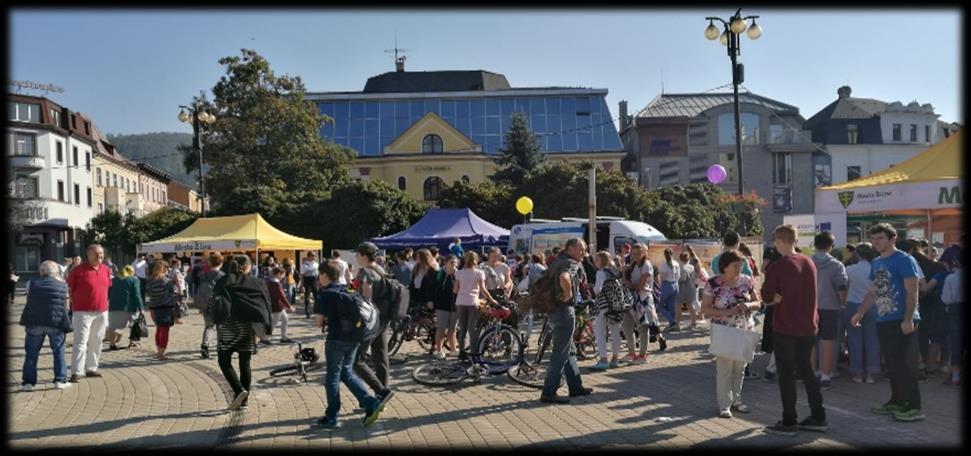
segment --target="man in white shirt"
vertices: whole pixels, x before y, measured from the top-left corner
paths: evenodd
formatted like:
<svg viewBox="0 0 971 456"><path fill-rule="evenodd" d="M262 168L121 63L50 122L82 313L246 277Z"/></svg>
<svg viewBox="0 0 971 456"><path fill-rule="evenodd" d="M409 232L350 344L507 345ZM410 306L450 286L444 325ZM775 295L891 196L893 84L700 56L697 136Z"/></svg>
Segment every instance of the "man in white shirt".
<svg viewBox="0 0 971 456"><path fill-rule="evenodd" d="M339 274L337 283L343 285L348 286L351 282L353 278L350 271L350 267L348 263L340 258L340 252L334 248L331 252L330 258L337 264L339 270Z"/></svg>
<svg viewBox="0 0 971 456"><path fill-rule="evenodd" d="M941 294L941 300L944 305L945 312L948 323L948 336L950 348L950 379L943 384L960 386L960 367L965 345L961 342L963 321L962 317L963 297L963 270L962 265L963 257L960 251L952 260L952 272L945 278Z"/></svg>
<svg viewBox="0 0 971 456"><path fill-rule="evenodd" d="M314 252L309 252L307 256L303 260L301 264L300 272L302 279L302 285L304 296L305 312L307 318L312 318L310 310L312 301L314 300L319 272L318 271L319 264L316 260L316 256Z"/></svg>
<svg viewBox="0 0 971 456"><path fill-rule="evenodd" d="M147 286L146 271L148 263L147 263L145 254L140 254L131 265L135 271L135 275L138 279L140 283L140 289L143 302L145 298Z"/></svg>

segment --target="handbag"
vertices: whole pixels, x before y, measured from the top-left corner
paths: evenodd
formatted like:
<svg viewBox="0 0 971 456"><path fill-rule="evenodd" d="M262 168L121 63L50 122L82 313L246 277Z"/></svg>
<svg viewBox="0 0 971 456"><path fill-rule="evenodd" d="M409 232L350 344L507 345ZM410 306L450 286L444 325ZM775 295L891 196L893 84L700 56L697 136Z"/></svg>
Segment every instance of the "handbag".
<svg viewBox="0 0 971 456"><path fill-rule="evenodd" d="M148 337L148 328L146 320L143 312L139 312L138 316L132 326L130 331L129 340L136 340L140 339L144 337Z"/></svg>
<svg viewBox="0 0 971 456"><path fill-rule="evenodd" d="M756 347L762 336L757 332L726 325L718 324L711 324L711 339L710 346L708 350L710 354L721 357L743 362L751 362L754 360ZM732 323L736 321L738 317L733 317Z"/></svg>

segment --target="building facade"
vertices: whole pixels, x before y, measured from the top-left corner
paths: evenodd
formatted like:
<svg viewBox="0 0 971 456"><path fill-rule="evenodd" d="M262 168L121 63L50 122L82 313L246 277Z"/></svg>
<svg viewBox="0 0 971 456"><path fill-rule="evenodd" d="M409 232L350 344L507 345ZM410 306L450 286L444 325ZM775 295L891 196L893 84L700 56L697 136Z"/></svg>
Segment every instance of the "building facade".
<svg viewBox="0 0 971 456"><path fill-rule="evenodd" d="M106 211L114 211L124 215L131 213L137 216L143 215L136 211L139 197L139 168L137 164L123 157L98 129L94 127L94 136L96 143L94 158L94 182L95 214L100 214Z"/></svg>
<svg viewBox="0 0 971 456"><path fill-rule="evenodd" d="M355 150L357 155L350 174L361 179L379 179L393 185L426 204L434 204L443 185L463 180L473 183L482 182L495 171L494 159L500 152L514 112L525 113L530 129L540 138L541 150L548 158L572 161L589 160L605 169L619 170L624 154L618 134L605 101L607 89L571 88L512 88L503 75L484 71L452 71L406 72L401 60L396 71L369 78L362 92L308 93L307 98L317 103L321 112L335 120L321 128L321 135L327 139Z"/></svg>
<svg viewBox="0 0 971 456"><path fill-rule="evenodd" d="M79 112L74 112L46 98L8 93L8 163L11 169L9 183L11 197L22 199L28 209L27 223L22 232L8 239L15 271L27 273L36 272L41 261L48 259L62 259L67 256L81 255L80 233L92 219L94 199L92 184L92 156L96 143L92 135L93 122Z"/></svg>
<svg viewBox="0 0 971 456"><path fill-rule="evenodd" d="M720 186L728 193L737 193L737 170L733 94L660 94L636 115L628 116L626 102L621 102L621 137L628 154L624 161L624 171L648 190L668 186L707 182L707 170L711 165L720 164L728 171L728 177ZM813 212L813 190L815 186L828 184L831 179L827 157L811 140L811 133L802 129L804 120L796 107L751 93L742 93L740 97L740 105L743 141L743 190L747 193L753 191L769 203L761 212L761 221L767 232L782 222L783 215Z"/></svg>
<svg viewBox="0 0 971 456"><path fill-rule="evenodd" d="M133 201L133 205L131 208L136 217L141 217L164 207L168 207L168 184L172 181L172 176L166 172L146 163L140 162L136 164L139 169L138 197L137 202Z"/></svg>
<svg viewBox="0 0 971 456"><path fill-rule="evenodd" d="M167 185L167 205L170 207L176 207L190 212L201 213L201 195L190 187L175 180L170 180Z"/></svg>

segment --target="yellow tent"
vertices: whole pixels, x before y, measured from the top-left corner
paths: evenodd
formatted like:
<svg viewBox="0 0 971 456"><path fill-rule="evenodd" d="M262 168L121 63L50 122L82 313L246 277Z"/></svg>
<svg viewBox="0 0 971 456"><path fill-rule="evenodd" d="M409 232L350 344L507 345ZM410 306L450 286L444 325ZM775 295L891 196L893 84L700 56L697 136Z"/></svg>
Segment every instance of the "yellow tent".
<svg viewBox="0 0 971 456"><path fill-rule="evenodd" d="M264 220L258 213L244 215L221 217L200 218L184 230L172 236L152 242L138 244L138 253L160 253L214 251L306 250L315 251L322 249L322 241L302 238L288 234L274 227Z"/></svg>

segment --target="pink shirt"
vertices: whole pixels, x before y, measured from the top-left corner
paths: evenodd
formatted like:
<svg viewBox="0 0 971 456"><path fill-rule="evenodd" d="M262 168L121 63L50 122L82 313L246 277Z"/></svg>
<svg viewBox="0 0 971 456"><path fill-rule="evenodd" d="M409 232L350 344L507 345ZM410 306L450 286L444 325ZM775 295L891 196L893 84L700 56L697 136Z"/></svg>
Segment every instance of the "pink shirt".
<svg viewBox="0 0 971 456"><path fill-rule="evenodd" d="M71 302L71 312L108 312L108 293L111 282L111 272L107 265L101 264L96 270L88 263L82 263L71 270L66 281L69 287Z"/></svg>
<svg viewBox="0 0 971 456"><path fill-rule="evenodd" d="M474 306L478 304L478 299L480 294L480 290L479 286L480 280L484 280L485 274L481 271L473 267L455 271L455 277L459 284L459 291L456 297L456 306Z"/></svg>

